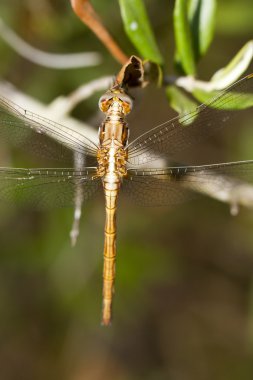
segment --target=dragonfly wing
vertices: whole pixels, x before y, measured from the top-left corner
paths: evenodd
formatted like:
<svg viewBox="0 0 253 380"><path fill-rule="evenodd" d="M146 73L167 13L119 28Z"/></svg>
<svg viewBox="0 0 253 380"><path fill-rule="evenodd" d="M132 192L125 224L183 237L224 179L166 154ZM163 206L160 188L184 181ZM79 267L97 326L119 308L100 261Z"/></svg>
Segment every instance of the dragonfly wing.
<svg viewBox="0 0 253 380"><path fill-rule="evenodd" d="M60 160L63 162L68 162L72 161L73 151L81 155L95 157L97 148L96 144L83 135L72 129L35 114L16 105L10 101L1 97L0 100L0 138L5 140L16 146L24 147L28 151L30 151L46 158Z"/></svg>
<svg viewBox="0 0 253 380"><path fill-rule="evenodd" d="M139 170L129 169L122 188L140 205L150 206L173 205L195 197L199 194L205 194L225 202L232 203L236 203L247 206L253 207L253 161L238 161L240 162L195 166L167 167L163 169L147 169Z"/></svg>
<svg viewBox="0 0 253 380"><path fill-rule="evenodd" d="M4 201L13 202L23 205L28 205L36 209L71 206L75 204L77 195L82 191L82 200L87 201L99 188L101 184L101 180L96 175L97 173L96 168L83 168L82 170L53 168L49 169L44 168L40 169L26 169L4 168L0 168L0 200Z"/></svg>
<svg viewBox="0 0 253 380"><path fill-rule="evenodd" d="M122 191L132 199L134 203L143 206L170 206L174 205L179 204L194 197L194 192L186 189L181 186L178 182L174 181L173 177L167 176L163 178L159 176L150 175L146 175L147 173L134 170L128 170L128 174L124 179L122 187Z"/></svg>
<svg viewBox="0 0 253 380"><path fill-rule="evenodd" d="M252 97L253 93L253 76L249 75L223 91L219 92L217 96L207 104L202 104L193 111L182 116L177 117L158 126L150 130L139 137L128 145L128 160L129 164L135 166L142 165L155 160L160 157L167 157L178 162L177 154L195 144L200 142L220 129L235 115L241 113L235 108L241 106L248 107L253 105Z"/></svg>

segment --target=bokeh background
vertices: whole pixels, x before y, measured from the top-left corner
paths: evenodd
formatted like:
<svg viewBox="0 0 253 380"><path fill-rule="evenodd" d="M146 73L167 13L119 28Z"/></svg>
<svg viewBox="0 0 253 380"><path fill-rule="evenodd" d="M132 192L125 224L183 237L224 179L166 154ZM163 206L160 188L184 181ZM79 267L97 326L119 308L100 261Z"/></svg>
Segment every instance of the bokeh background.
<svg viewBox="0 0 253 380"><path fill-rule="evenodd" d="M0 377L4 380L66 380L134 379L161 380L218 380L253 379L253 326L252 289L253 254L253 210L242 209L237 217L231 217L228 206L207 198L172 208L140 208L121 196L118 215L118 253L113 325L109 328L100 327L102 280L102 264L104 209L102 197L97 197L85 207L81 225L81 234L74 249L70 244L69 233L72 223L73 209L35 211L29 208L21 209L13 205L1 204L0 222ZM47 104L60 95L66 95L82 84L105 75L114 75L120 67L96 38L74 15L68 1L56 0L30 1L0 0L0 15L7 24L29 43L45 51L58 52L99 51L104 61L97 67L61 71L40 67L23 59L0 39L0 68L1 80L7 80L24 92ZM224 66L253 35L253 0L224 0L218 2L215 38L208 53L199 64L199 77L207 81L215 71ZM253 124L252 115L241 119L240 125L232 125L206 144L195 149L194 160L200 162L253 159ZM132 137L170 118L175 114L169 108L162 90L147 87L129 119ZM172 12L174 2L163 0L155 1L147 0L146 4L159 45L165 58L168 73L172 73L173 41ZM124 33L117 0L100 1L94 0L93 5L124 51L129 55L135 52ZM96 94L75 108L74 116L92 124L97 128L98 113L97 104L100 94ZM11 147L1 144L1 167L9 163L19 167L18 152ZM37 157L27 156L30 168L39 162Z"/></svg>

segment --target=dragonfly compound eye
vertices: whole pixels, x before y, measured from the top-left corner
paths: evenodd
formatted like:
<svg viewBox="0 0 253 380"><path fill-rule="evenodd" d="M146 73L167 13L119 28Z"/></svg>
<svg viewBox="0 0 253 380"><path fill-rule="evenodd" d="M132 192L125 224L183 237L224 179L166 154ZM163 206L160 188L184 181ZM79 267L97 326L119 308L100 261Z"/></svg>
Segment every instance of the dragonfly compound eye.
<svg viewBox="0 0 253 380"><path fill-rule="evenodd" d="M118 94L118 98L121 100L123 109L125 114L127 114L132 110L133 104L132 100L129 95L124 94L120 94L119 96Z"/></svg>
<svg viewBox="0 0 253 380"><path fill-rule="evenodd" d="M105 113L107 112L109 108L112 103L114 95L115 94L110 93L106 93L100 97L99 102L99 107L102 112Z"/></svg>

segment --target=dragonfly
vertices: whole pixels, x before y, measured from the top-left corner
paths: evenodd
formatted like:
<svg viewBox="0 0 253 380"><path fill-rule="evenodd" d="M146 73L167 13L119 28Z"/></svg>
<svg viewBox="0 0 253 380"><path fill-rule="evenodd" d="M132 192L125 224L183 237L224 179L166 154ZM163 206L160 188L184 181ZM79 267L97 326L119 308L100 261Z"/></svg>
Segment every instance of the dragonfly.
<svg viewBox="0 0 253 380"><path fill-rule="evenodd" d="M228 187L231 198L236 203L238 199L238 189L249 189L252 193L251 183L253 179L253 160L193 166L174 164L168 166L168 162L179 162L178 157L182 152L190 147L198 146L208 136L222 128L232 116L241 112L228 110L246 99L245 96L253 93L253 74L250 74L220 93L208 103L201 105L191 112L178 116L155 127L144 133L133 141L129 141L129 129L126 116L132 111L133 101L127 90L116 82L99 100L100 110L105 114L104 119L99 128L98 141L94 142L83 134L24 109L4 98L0 98L0 139L47 157L61 161L61 168L0 168L0 199L4 200L29 203L37 208L70 206L75 204L77 198L81 199L82 205L100 189L104 191L105 209L103 288L102 325L111 324L115 276L116 250L116 216L118 196L121 190L131 196L136 203L145 206L165 206L177 204L193 196L194 192L217 191L219 199L225 200ZM80 157L79 165L75 167L73 157ZM72 167L65 167L65 163L71 161Z"/></svg>

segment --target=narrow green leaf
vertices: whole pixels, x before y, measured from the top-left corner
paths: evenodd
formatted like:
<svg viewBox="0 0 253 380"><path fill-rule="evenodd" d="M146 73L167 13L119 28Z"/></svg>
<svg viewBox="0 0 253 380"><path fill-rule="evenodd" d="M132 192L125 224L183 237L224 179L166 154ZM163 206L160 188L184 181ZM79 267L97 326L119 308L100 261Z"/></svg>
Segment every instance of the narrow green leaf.
<svg viewBox="0 0 253 380"><path fill-rule="evenodd" d="M166 87L166 95L171 107L177 112L180 114L183 114L188 113L194 110L199 105L195 101L190 99L184 92L175 86L174 85L170 85Z"/></svg>
<svg viewBox="0 0 253 380"><path fill-rule="evenodd" d="M212 41L214 33L215 20L216 12L216 0L190 0L188 4L188 15L193 41L193 45L196 59L197 59L205 54Z"/></svg>
<svg viewBox="0 0 253 380"><path fill-rule="evenodd" d="M148 59L158 64L162 64L163 60L158 47L156 43L155 39L144 4L142 0L119 0L120 9L122 18L124 25L125 30L129 38L140 54L144 59Z"/></svg>
<svg viewBox="0 0 253 380"><path fill-rule="evenodd" d="M237 79L245 72L253 58L253 39L244 45L236 55L229 63L229 64L215 73L209 82L204 82L193 79L191 86L182 86L192 93L197 100L204 103L217 96L222 94L221 90L225 90L229 86L236 82ZM234 102L230 101L227 105L224 101L223 109L244 109L253 106L253 94L244 93L239 95L238 97L238 93L234 98ZM227 92L228 96L231 96L231 92Z"/></svg>
<svg viewBox="0 0 253 380"><path fill-rule="evenodd" d="M183 116L196 109L198 105L195 101L190 99L184 92L175 86L171 85L166 87L166 95L170 105L182 118L182 122L183 120ZM190 124L194 121L197 116L197 112L194 118L192 117L189 124L189 118L186 118L188 119L182 123L185 125Z"/></svg>
<svg viewBox="0 0 253 380"><path fill-rule="evenodd" d="M211 79L211 82L218 88L222 89L233 83L245 72L253 58L253 40L250 40L243 46L235 56L229 63L228 65L221 69L216 72Z"/></svg>
<svg viewBox="0 0 253 380"><path fill-rule="evenodd" d="M188 1L184 0L176 0L175 4L173 17L174 21L174 29L176 46L176 50L175 59L177 63L180 62L182 67L186 74L190 75L194 75L196 71L195 62L194 52L192 38L190 26L188 18L188 8L187 10Z"/></svg>
<svg viewBox="0 0 253 380"><path fill-rule="evenodd" d="M236 110L245 109L253 106L253 94L245 93L241 93L235 92L237 93L229 92L229 91L224 93L223 98L223 102L219 104L218 108L220 109L227 110ZM209 104L212 99L214 99L222 94L222 92L217 90L218 91L207 92L203 90L197 89L196 88L193 92L194 97L201 102ZM235 98L231 101L231 95ZM229 99L229 102L226 101L226 99ZM210 106L212 107L212 103Z"/></svg>
<svg viewBox="0 0 253 380"><path fill-rule="evenodd" d="M162 85L163 77L163 73L160 65L148 60L147 60L143 62L144 74L144 84L145 82L150 83L154 83L156 86L161 87Z"/></svg>

